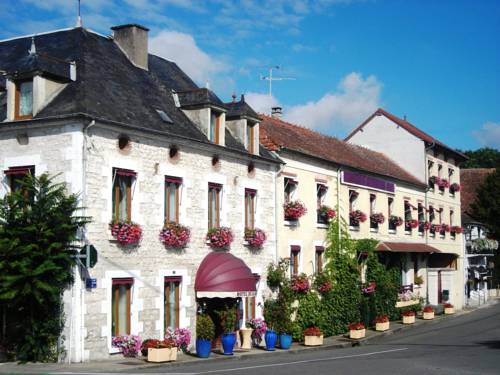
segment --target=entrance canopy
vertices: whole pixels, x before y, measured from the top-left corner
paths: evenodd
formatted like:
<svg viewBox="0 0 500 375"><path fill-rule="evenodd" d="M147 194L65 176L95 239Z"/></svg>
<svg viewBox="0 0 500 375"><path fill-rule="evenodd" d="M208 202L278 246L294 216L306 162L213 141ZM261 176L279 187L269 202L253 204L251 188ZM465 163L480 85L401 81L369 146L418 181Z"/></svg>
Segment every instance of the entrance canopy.
<svg viewBox="0 0 500 375"><path fill-rule="evenodd" d="M380 242L376 248L377 251L381 251L403 253L441 253L441 251L429 245L422 243L395 242Z"/></svg>
<svg viewBox="0 0 500 375"><path fill-rule="evenodd" d="M229 253L223 252L212 252L205 257L198 268L195 281L195 290L198 298L208 297L211 298L225 298L230 297L234 298L242 296L251 296L256 294L256 283L257 279L248 266L240 259Z"/></svg>

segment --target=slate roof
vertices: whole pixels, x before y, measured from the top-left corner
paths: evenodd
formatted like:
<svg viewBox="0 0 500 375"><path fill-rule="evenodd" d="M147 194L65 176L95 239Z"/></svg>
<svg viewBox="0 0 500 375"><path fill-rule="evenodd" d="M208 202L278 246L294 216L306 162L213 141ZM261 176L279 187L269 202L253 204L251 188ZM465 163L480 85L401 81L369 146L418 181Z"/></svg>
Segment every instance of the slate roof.
<svg viewBox="0 0 500 375"><path fill-rule="evenodd" d="M402 168L388 157L381 153L373 151L363 147L351 144L333 137L322 134L300 126L269 116L261 114L262 120L260 124L260 142L263 146L272 151L278 151L281 149L286 149L294 151L340 165L348 167L410 183L423 189L427 186Z"/></svg>
<svg viewBox="0 0 500 375"><path fill-rule="evenodd" d="M345 139L345 141L349 141L352 136L359 131L365 126L376 116L382 115L389 119L406 130L411 134L425 142L430 145L434 145L440 147L445 150L449 153L453 154L455 158L459 161L464 161L468 159L468 157L452 148L446 145L430 135L421 130L406 120L398 117L388 112L381 108L379 108L367 119L361 124L352 131Z"/></svg>
<svg viewBox="0 0 500 375"><path fill-rule="evenodd" d="M239 101L234 100L231 102L225 103L225 106L229 109L226 115L226 119L234 119L238 118L245 117L259 121L260 119L259 115L255 112L251 106L245 101L244 94Z"/></svg>
<svg viewBox="0 0 500 375"><path fill-rule="evenodd" d="M479 187L483 184L488 175L494 172L496 170L493 168L475 168L471 169L460 169L460 177L461 191L460 189L461 208L462 214L465 214L471 218L472 218L471 213L471 205L475 200L477 195L477 191Z"/></svg>
<svg viewBox="0 0 500 375"><path fill-rule="evenodd" d="M191 91L200 89L175 63L150 54L148 60L148 72L133 65L122 51L111 38L99 35L83 28L75 28L35 36L36 52L41 55L46 55L59 61L76 61L76 81L72 82L41 111L36 115L34 119L64 115L85 114L103 120L130 125L147 130L161 131L172 135L179 136L206 143L210 143L205 136L180 109L175 106L172 91ZM0 70L11 72L16 70L25 60L31 45L31 37L24 37L0 42ZM242 151L246 149L227 131L226 136L226 148ZM6 105L2 103L2 94L0 94L0 122L6 118ZM157 110L163 110L174 123L167 123L160 118Z"/></svg>
<svg viewBox="0 0 500 375"><path fill-rule="evenodd" d="M210 90L206 88L197 88L186 91L182 91L178 92L181 107L188 109L189 108L197 108L202 107L207 105L212 106L218 107L225 110L224 103Z"/></svg>

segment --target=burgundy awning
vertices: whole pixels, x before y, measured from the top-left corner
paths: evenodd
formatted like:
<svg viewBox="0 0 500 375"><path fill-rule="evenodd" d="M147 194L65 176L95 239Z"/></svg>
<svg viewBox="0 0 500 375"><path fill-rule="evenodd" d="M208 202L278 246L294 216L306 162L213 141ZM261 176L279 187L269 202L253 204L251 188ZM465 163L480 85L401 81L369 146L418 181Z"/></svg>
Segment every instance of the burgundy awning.
<svg viewBox="0 0 500 375"><path fill-rule="evenodd" d="M165 180L167 183L180 184L178 185L182 184L182 178L169 176L165 176Z"/></svg>
<svg viewBox="0 0 500 375"><path fill-rule="evenodd" d="M7 175L25 175L31 173L31 172L34 168L34 166L22 166L18 167L10 167L9 169L5 170L4 169L4 174Z"/></svg>
<svg viewBox="0 0 500 375"><path fill-rule="evenodd" d="M245 195L256 196L257 192L257 190L253 189L245 188Z"/></svg>
<svg viewBox="0 0 500 375"><path fill-rule="evenodd" d="M299 253L301 251L301 247L297 245L291 245L290 248L292 253Z"/></svg>
<svg viewBox="0 0 500 375"><path fill-rule="evenodd" d="M180 283L182 281L182 277L180 276L165 276L164 278L164 282L167 283L171 283L169 282L176 283Z"/></svg>
<svg viewBox="0 0 500 375"><path fill-rule="evenodd" d="M113 279L112 280L112 285L130 285L134 283L134 279L132 278L115 278Z"/></svg>
<svg viewBox="0 0 500 375"><path fill-rule="evenodd" d="M321 253L325 251L325 250L324 246L315 246L315 249L317 253Z"/></svg>
<svg viewBox="0 0 500 375"><path fill-rule="evenodd" d="M380 242L376 248L377 251L397 252L416 253L440 253L441 251L429 245L422 243L395 242Z"/></svg>
<svg viewBox="0 0 500 375"><path fill-rule="evenodd" d="M247 295L251 293L255 294L256 290L256 280L254 275L248 266L240 259L229 253L223 252L212 252L205 257L198 268L195 281L195 290L198 297L236 297L239 295Z"/></svg>
<svg viewBox="0 0 500 375"><path fill-rule="evenodd" d="M208 187L212 189L221 190L222 188L222 184L214 183L209 182L208 185Z"/></svg>
<svg viewBox="0 0 500 375"><path fill-rule="evenodd" d="M128 177L134 177L138 174L135 171L127 169L115 168L115 171L116 175Z"/></svg>

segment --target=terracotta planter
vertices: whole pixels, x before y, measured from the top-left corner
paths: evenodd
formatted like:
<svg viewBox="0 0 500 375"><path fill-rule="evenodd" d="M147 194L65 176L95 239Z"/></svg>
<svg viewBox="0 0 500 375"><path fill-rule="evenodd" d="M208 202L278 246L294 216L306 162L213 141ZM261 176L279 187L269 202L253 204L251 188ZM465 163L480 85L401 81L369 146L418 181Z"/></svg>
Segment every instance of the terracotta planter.
<svg viewBox="0 0 500 375"><path fill-rule="evenodd" d="M444 314L454 314L455 312L454 307L448 307L450 308L445 308L444 310Z"/></svg>
<svg viewBox="0 0 500 375"><path fill-rule="evenodd" d="M307 346L318 346L323 345L323 335L319 336L305 336L304 339L304 345Z"/></svg>
<svg viewBox="0 0 500 375"><path fill-rule="evenodd" d="M384 331L389 330L390 326L390 322L388 321L386 322L380 323L376 323L376 328L375 326L376 331Z"/></svg>
<svg viewBox="0 0 500 375"><path fill-rule="evenodd" d="M435 315L435 313L433 312L424 312L423 315L423 319L426 320L430 320L434 319Z"/></svg>
<svg viewBox="0 0 500 375"><path fill-rule="evenodd" d="M177 357L177 348L163 348L157 349L153 348L149 348L148 351L147 361L150 362L161 362L176 361Z"/></svg>
<svg viewBox="0 0 500 375"><path fill-rule="evenodd" d="M402 318L403 324L411 324L415 323L415 317L414 315L412 316L403 316L403 320Z"/></svg>
<svg viewBox="0 0 500 375"><path fill-rule="evenodd" d="M252 342L251 335L253 331L253 329L244 328L239 330L241 342L241 349L250 350L252 346Z"/></svg>
<svg viewBox="0 0 500 375"><path fill-rule="evenodd" d="M349 337L352 339L360 339L364 337L365 337L366 333L366 329L362 329L358 330L350 330L349 333Z"/></svg>

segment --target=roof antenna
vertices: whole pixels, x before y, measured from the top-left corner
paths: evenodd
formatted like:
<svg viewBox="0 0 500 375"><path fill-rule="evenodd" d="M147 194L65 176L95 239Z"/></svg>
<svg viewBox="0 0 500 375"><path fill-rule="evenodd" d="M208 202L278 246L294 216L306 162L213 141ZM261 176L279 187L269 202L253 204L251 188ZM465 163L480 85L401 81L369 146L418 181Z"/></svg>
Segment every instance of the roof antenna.
<svg viewBox="0 0 500 375"><path fill-rule="evenodd" d="M269 75L267 76L261 76L260 79L269 81L269 99L272 99L272 82L275 81L291 80L295 80L297 78L291 77L273 77L273 69L281 69L281 67L277 65L269 68Z"/></svg>
<svg viewBox="0 0 500 375"><path fill-rule="evenodd" d="M36 53L35 37L33 36L32 35L31 46L29 50L29 55L35 55Z"/></svg>
<svg viewBox="0 0 500 375"><path fill-rule="evenodd" d="M76 25L77 28L82 27L81 9L81 0L77 0L78 2L78 13Z"/></svg>

